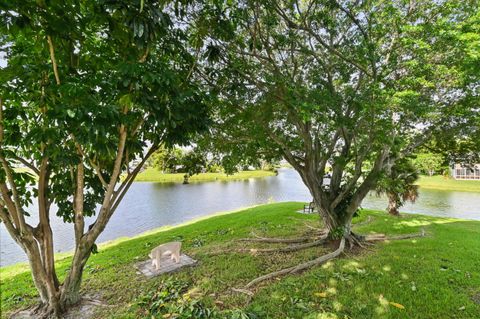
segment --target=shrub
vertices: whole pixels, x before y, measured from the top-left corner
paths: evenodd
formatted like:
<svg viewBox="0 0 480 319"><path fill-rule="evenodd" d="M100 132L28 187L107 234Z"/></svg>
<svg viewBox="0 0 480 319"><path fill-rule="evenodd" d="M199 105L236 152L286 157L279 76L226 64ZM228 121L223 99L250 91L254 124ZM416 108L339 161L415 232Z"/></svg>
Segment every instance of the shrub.
<svg viewBox="0 0 480 319"><path fill-rule="evenodd" d="M198 298L200 294L197 288L190 289L190 285L186 282L169 278L161 282L158 286L139 297L135 305L143 318L158 318L181 319L253 319L257 318L254 314L245 312L239 309L222 311L217 310L216 308L208 307Z"/></svg>

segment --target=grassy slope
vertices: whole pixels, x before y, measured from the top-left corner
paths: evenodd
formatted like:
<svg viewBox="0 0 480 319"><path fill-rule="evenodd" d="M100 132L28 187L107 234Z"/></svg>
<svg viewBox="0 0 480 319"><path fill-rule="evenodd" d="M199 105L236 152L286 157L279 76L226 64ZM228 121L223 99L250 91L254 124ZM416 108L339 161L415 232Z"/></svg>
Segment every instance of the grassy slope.
<svg viewBox="0 0 480 319"><path fill-rule="evenodd" d="M450 178L446 178L442 176L422 176L417 183L420 187L425 188L430 188L444 190L457 191L480 192L480 180L457 180Z"/></svg>
<svg viewBox="0 0 480 319"><path fill-rule="evenodd" d="M435 218L417 215L406 215L399 220L379 212L364 211L356 221L362 221L369 215L373 216L373 221L356 229L360 233L385 232L393 234L417 232L424 226L429 236L421 239L397 241L379 244L370 250L354 256L350 254L304 273L265 283L257 291L249 304L246 295L232 293L230 287L241 287L256 276L310 259L326 252L327 248L314 248L290 254L272 254L260 256L241 254L206 256L205 252L229 245L239 246L243 243L231 239L248 236L251 231L261 235L282 236L298 234L305 222L318 227L316 216L295 213L302 203L279 203L252 208L241 212L215 217L195 223L129 240L101 250L99 254L92 256L86 268L83 289L89 292L99 292L107 302L117 306L102 309L96 318L136 318L135 313L129 306L143 290L156 286L165 276L147 280L137 275L132 265L139 260L145 259L152 246L163 242L181 238L186 252L199 260L198 266L168 275L187 280L202 291L208 305L220 300L224 308L245 307L256 312L260 318L469 318L477 318L480 313L480 305L472 301L472 296L480 293L480 222ZM35 294L30 276L27 272L14 275L15 266L0 269L2 294L1 298L2 314L13 309L33 303ZM69 258L58 262L58 272L62 278L67 269ZM406 309L399 309L387 302L401 303ZM314 295L326 292L326 297Z"/></svg>
<svg viewBox="0 0 480 319"><path fill-rule="evenodd" d="M233 175L228 175L221 173L203 173L190 177L189 181L203 181L226 180L238 180L252 178L271 176L275 175L275 172L269 171L256 170L254 171L243 171L236 173ZM137 176L136 181L159 182L183 182L184 173L165 174L154 168L148 168Z"/></svg>

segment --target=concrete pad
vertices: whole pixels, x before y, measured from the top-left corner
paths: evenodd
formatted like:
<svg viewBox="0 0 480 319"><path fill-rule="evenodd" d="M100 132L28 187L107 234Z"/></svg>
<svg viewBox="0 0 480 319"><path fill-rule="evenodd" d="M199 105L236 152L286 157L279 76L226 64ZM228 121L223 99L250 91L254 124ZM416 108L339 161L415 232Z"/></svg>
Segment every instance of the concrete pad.
<svg viewBox="0 0 480 319"><path fill-rule="evenodd" d="M148 278L152 278L161 274L176 271L186 266L190 266L195 265L197 261L188 256L181 253L179 262L177 263L168 256L166 256L160 259L160 267L157 271L152 264L151 259L145 260L134 265L139 271L142 274Z"/></svg>
<svg viewBox="0 0 480 319"><path fill-rule="evenodd" d="M306 212L302 209L300 210L298 210L297 213L306 214L316 214L318 213L317 210L315 210L312 212Z"/></svg>

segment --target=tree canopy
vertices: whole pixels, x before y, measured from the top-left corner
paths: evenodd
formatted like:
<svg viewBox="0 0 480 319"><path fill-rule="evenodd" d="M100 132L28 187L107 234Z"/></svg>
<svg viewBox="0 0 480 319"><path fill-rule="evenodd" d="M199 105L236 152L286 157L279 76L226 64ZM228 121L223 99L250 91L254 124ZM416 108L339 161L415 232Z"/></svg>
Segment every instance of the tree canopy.
<svg viewBox="0 0 480 319"><path fill-rule="evenodd" d="M440 132L451 134L479 114L471 102L478 96L478 74L470 71L478 62L478 57L470 51L479 49L466 43L465 37L474 37L471 27L461 27L478 18L470 8L475 1L422 2L402 1L369 1L353 3L348 1L264 1L215 2L204 6L198 17L197 28L208 33L204 53L211 61L198 72L220 95L221 101L216 109L214 129L215 148L221 149L231 161L259 156L283 156L299 173L318 206L323 219L331 230L342 228L348 235L350 220L366 194L375 187L383 171L388 171L398 159L403 158ZM329 184L323 184L328 165L332 168Z"/></svg>
<svg viewBox="0 0 480 319"><path fill-rule="evenodd" d="M98 238L144 163L161 146L185 145L211 125L209 134L195 141L201 152L217 152L228 173L240 164L269 162L284 158L296 169L313 197L331 238L341 238L341 244L332 256L340 254L346 239L352 244L361 238L351 231L351 219L365 196L406 157L435 136L447 141L464 141L478 150L479 114L479 15L476 0L432 1L255 0L223 1L164 1L128 0L91 2L73 0L61 1L7 2L0 5L0 49L7 62L0 75L0 218L11 235L27 254L42 304L40 316L59 315L78 299L82 272ZM74 225L75 249L70 270L61 284L55 271L50 213L55 213ZM33 225L25 210L34 200L38 202L38 224ZM84 217L95 215L96 223L85 225ZM199 170L198 159L192 155L193 173ZM213 110L213 124L208 119L210 106ZM327 184L324 175L331 171Z"/></svg>
<svg viewBox="0 0 480 319"><path fill-rule="evenodd" d="M190 74L196 59L187 47L191 40L186 29L178 23L178 9L183 5L168 2L120 1L83 2L73 1L6 2L0 6L1 26L0 47L8 63L0 72L0 217L10 234L28 255L35 283L42 301L42 315L59 314L69 305L77 301L82 271L98 236L103 230L145 161L160 145L186 144L195 133L205 129L208 122L207 96ZM74 224L76 243L72 265L64 283L60 284L55 273L52 233L49 218L51 212ZM25 210L33 200L38 201L38 225L32 225ZM84 217L97 214L96 222L86 228ZM28 171L16 169L20 166L26 167ZM122 172L126 177L120 182Z"/></svg>
<svg viewBox="0 0 480 319"><path fill-rule="evenodd" d="M418 153L413 160L413 163L416 168L423 173L431 176L437 173L441 169L444 164L444 158L442 155L433 153Z"/></svg>

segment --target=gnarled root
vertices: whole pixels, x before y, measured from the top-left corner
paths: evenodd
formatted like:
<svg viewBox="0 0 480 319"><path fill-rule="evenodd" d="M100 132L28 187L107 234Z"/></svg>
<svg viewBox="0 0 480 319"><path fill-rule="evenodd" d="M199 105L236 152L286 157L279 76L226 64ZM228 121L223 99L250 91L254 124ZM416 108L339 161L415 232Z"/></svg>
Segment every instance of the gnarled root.
<svg viewBox="0 0 480 319"><path fill-rule="evenodd" d="M235 292L244 294L250 297L251 297L255 294L254 293L246 289L236 288L231 288L231 290Z"/></svg>
<svg viewBox="0 0 480 319"><path fill-rule="evenodd" d="M346 235L346 239L349 244L350 249L353 249L354 246L358 246L362 248L365 248L365 244L366 244L365 240L365 236L357 234L353 232L349 232L351 233L347 236Z"/></svg>
<svg viewBox="0 0 480 319"><path fill-rule="evenodd" d="M338 249L328 254L322 256L310 261L291 267L287 268L264 275L257 278L249 282L244 288L247 289L252 287L263 281L274 278L279 276L289 274L293 274L305 270L314 266L322 264L329 260L335 258L341 254L344 250L345 246L345 238L342 238L339 245Z"/></svg>
<svg viewBox="0 0 480 319"><path fill-rule="evenodd" d="M303 219L292 217L287 218L295 222L299 222L303 223L305 227L317 232L324 233L328 233L328 230L325 228L320 228L312 226L310 223Z"/></svg>
<svg viewBox="0 0 480 319"><path fill-rule="evenodd" d="M326 229L320 229L312 227L311 228L311 229L315 230L317 236L312 236L293 238L278 238L262 237L255 234L253 234L254 238L243 238L237 240L239 241L253 242L274 243L282 243L289 244L306 242L316 238L324 238L330 232Z"/></svg>
<svg viewBox="0 0 480 319"><path fill-rule="evenodd" d="M290 238L271 238L255 236L255 238L242 238L237 240L240 241L257 242L272 243L300 243L309 241L311 239L310 237Z"/></svg>
<svg viewBox="0 0 480 319"><path fill-rule="evenodd" d="M258 277L247 283L244 289L237 289L236 291L245 293L245 291L263 281L271 279L282 275L293 274L324 263L339 256L345 250L345 242L347 241L351 248L357 246L364 247L364 245L373 245L368 242L388 240L397 240L421 237L425 237L425 230L424 229L418 234L410 234L394 236L390 236L388 237L383 234L365 236L350 232L350 234L342 238L338 248L334 251L310 261L291 267L277 271ZM246 249L243 251L258 252L271 252L275 251L286 252L293 251L297 248L301 249L316 246L314 245L319 245L325 241L326 237L325 235L322 239L309 243L274 249L264 249L252 250Z"/></svg>
<svg viewBox="0 0 480 319"><path fill-rule="evenodd" d="M27 309L23 309L13 312L8 318L35 318L40 319L61 318L60 308L55 309L51 307L46 303L41 303L37 305Z"/></svg>
<svg viewBox="0 0 480 319"><path fill-rule="evenodd" d="M352 225L354 227L362 226L370 223L373 221L373 217L372 216L368 216L366 220Z"/></svg>
<svg viewBox="0 0 480 319"><path fill-rule="evenodd" d="M318 240L311 242L303 244L287 246L288 247L277 248L255 249L246 249L250 252L255 253L260 253L279 252L284 253L297 251L309 248L322 245L325 242L326 236Z"/></svg>
<svg viewBox="0 0 480 319"><path fill-rule="evenodd" d="M276 253L274 252L283 253L292 252L310 248L313 247L322 245L325 241L326 237L326 236L312 242L284 247L276 248L246 248L234 249L215 251L208 255L218 255L228 253L250 253L254 254L261 253Z"/></svg>
<svg viewBox="0 0 480 319"><path fill-rule="evenodd" d="M312 226L305 222L304 221L304 226L309 229L315 232L319 232L321 234L327 234L328 232L328 230L327 229L323 229Z"/></svg>
<svg viewBox="0 0 480 319"><path fill-rule="evenodd" d="M365 241L370 242L378 241L393 240L397 240L408 239L412 238L425 237L426 235L425 230L422 228L421 232L416 234L411 234L392 236L386 236L385 234L381 234L369 235L365 236Z"/></svg>

